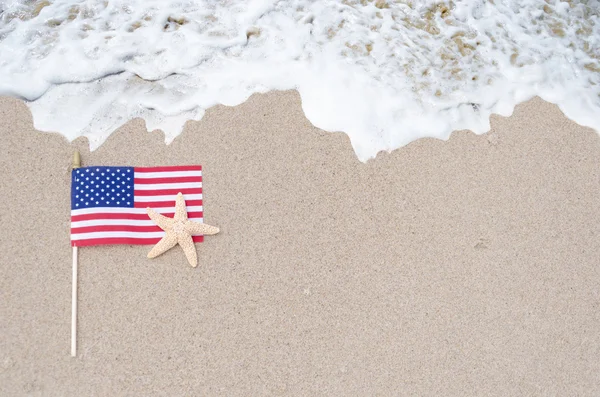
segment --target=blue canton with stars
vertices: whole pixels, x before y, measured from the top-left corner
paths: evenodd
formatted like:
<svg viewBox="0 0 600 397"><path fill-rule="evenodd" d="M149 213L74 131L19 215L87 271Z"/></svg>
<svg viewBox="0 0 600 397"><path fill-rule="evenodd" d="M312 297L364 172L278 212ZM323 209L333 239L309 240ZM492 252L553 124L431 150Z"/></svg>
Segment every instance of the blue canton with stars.
<svg viewBox="0 0 600 397"><path fill-rule="evenodd" d="M130 208L134 207L134 167L86 167L73 170L72 175L71 210L101 207L111 207Z"/></svg>

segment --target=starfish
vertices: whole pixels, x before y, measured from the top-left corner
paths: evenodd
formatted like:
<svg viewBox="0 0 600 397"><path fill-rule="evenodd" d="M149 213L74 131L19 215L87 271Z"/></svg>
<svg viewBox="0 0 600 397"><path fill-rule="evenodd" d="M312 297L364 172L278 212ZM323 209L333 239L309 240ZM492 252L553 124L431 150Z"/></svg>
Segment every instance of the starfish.
<svg viewBox="0 0 600 397"><path fill-rule="evenodd" d="M177 244L181 246L191 266L197 267L197 256L192 237L192 235L213 235L219 233L219 228L217 227L188 220L185 199L180 191L176 197L176 201L174 218L167 217L156 212L150 208L147 208L148 215L159 227L165 231L165 235L152 249L148 254L148 258L153 258L162 254Z"/></svg>

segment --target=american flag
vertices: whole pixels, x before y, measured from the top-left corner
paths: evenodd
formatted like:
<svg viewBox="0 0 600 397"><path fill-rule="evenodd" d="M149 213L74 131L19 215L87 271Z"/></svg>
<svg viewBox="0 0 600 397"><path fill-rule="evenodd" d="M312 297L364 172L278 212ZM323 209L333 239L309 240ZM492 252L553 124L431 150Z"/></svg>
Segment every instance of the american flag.
<svg viewBox="0 0 600 397"><path fill-rule="evenodd" d="M198 222L203 222L202 191L202 173L201 166L145 167L109 167L100 166L74 169L72 173L71 206L71 246L82 246L112 244L156 244L164 235L164 231L154 224L147 215L146 208L149 207L166 216L174 217L175 197L179 191L184 195L189 219ZM195 242L203 242L203 236L192 236Z"/></svg>

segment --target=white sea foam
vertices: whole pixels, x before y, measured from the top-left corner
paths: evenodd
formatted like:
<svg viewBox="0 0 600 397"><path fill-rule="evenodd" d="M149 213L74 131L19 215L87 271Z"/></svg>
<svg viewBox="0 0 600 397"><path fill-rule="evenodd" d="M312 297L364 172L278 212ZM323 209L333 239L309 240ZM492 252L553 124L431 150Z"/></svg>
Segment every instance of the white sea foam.
<svg viewBox="0 0 600 397"><path fill-rule="evenodd" d="M0 93L27 99L37 129L60 132L70 139L83 135L89 138L92 149L97 148L113 130L134 117L145 118L148 130L164 129L167 143L180 133L186 119L200 120L206 109L216 104L237 105L254 93L272 90L298 89L307 118L322 130L347 132L358 157L364 162L382 150L392 150L421 137L447 138L454 129L470 129L478 134L488 131L490 114L510 115L515 105L536 95L559 106L569 119L600 132L600 2L596 0L560 2L553 0L456 0L444 3L427 0L332 1L202 0L0 0Z"/></svg>

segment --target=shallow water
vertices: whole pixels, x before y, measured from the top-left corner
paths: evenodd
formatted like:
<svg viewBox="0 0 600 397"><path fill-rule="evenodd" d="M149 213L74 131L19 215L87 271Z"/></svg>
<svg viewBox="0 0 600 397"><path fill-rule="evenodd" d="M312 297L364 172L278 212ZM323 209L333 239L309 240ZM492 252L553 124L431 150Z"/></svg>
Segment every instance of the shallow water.
<svg viewBox="0 0 600 397"><path fill-rule="evenodd" d="M148 130L161 128L169 142L180 133L186 120L200 120L206 109L216 104L237 105L254 93L286 89L298 89L306 117L322 130L347 132L359 159L365 161L383 150L393 150L421 137L447 138L453 130L468 128L479 134L488 131L490 114L510 115L515 105L537 95L559 106L568 118L600 132L600 2L596 0L563 2L538 0L466 0L442 3L431 1L353 1L238 1L93 0L26 1L0 0L0 93L27 99L37 129L60 132L70 139L85 135L94 150L118 127L134 117L145 118Z"/></svg>

